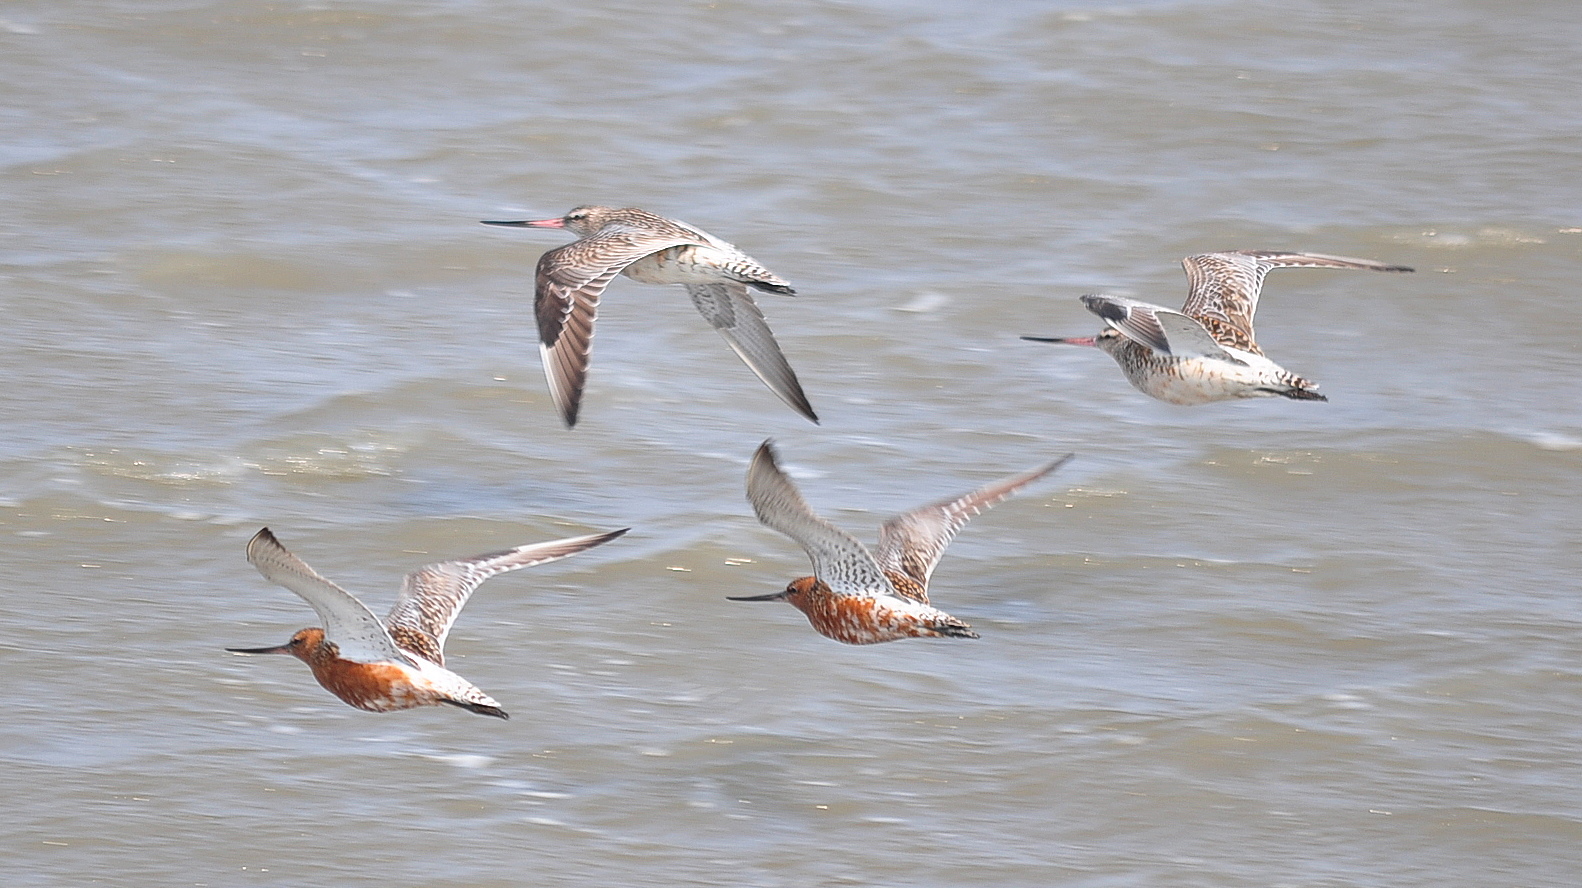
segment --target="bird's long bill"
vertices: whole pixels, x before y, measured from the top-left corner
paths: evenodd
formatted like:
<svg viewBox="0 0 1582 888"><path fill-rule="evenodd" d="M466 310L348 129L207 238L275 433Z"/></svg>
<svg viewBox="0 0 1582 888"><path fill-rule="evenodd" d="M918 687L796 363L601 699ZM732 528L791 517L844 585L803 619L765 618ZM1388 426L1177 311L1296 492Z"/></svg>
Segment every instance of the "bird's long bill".
<svg viewBox="0 0 1582 888"><path fill-rule="evenodd" d="M480 224L511 227L565 228L564 220L556 217L555 219L537 220L503 221L496 221L482 220Z"/></svg>
<svg viewBox="0 0 1582 888"><path fill-rule="evenodd" d="M762 595L752 596L741 596L739 597L727 596L727 600L738 601L773 601L785 599L788 593L785 589L777 592Z"/></svg>
<svg viewBox="0 0 1582 888"><path fill-rule="evenodd" d="M252 655L261 654L284 654L289 653L289 643L275 646L256 648L226 648L225 650L232 653Z"/></svg>
<svg viewBox="0 0 1582 888"><path fill-rule="evenodd" d="M1096 337L1041 337L1024 335L1020 338L1028 341L1043 342L1081 346L1096 347Z"/></svg>

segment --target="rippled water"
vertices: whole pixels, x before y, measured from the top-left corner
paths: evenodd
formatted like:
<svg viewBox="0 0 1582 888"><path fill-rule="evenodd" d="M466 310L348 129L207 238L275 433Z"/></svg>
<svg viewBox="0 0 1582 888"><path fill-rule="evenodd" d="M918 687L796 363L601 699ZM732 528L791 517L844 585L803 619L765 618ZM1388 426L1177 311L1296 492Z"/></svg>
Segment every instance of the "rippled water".
<svg viewBox="0 0 1582 888"><path fill-rule="evenodd" d="M0 252L5 435L0 437L0 671L9 705L0 726L0 883L28 885L449 885L1566 886L1582 871L1582 552L1579 274L1582 270L1582 26L1571 4L1164 2L529 4L494 2L20 2L0 6ZM529 306L531 263L563 234L481 227L477 219L549 217L583 202L635 205L687 220L740 245L799 289L759 300L825 424L807 425L753 379L677 290L616 281L605 301L582 424L560 428L542 380ZM244 541L265 523L314 566L384 609L404 572L431 560L628 524L629 536L575 559L498 578L482 587L450 638L451 664L514 713L507 723L440 708L377 716L344 707L292 660L231 658L222 647L279 643L313 613L244 562ZM757 524L741 494L747 456L772 435L815 508L868 539L885 516L1074 450L1068 468L967 527L935 575L935 601L981 630L982 640L846 648L815 635L791 608L722 600L776 589L807 568L796 544ZM1099 328L1075 297L1098 290L1174 305L1185 295L1182 255L1231 248L1304 249L1415 265L1414 276L1282 269L1269 277L1258 333L1271 356L1322 385L1330 404L1263 401L1180 409L1143 398L1102 354L1019 341L1020 333L1086 335Z"/></svg>

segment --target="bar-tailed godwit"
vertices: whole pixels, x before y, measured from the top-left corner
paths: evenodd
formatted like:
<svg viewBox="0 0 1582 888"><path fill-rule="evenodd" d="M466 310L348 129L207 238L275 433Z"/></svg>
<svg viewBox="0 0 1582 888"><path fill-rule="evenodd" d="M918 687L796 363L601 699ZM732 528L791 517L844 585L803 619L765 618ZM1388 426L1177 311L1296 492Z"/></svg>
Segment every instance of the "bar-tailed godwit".
<svg viewBox="0 0 1582 888"><path fill-rule="evenodd" d="M748 288L793 296L793 287L738 248L691 225L635 208L580 206L560 218L531 221L485 221L490 225L565 229L579 236L576 242L543 253L536 267L535 306L542 356L553 399L568 427L575 425L588 370L596 315L602 293L618 273L643 283L684 285L698 311L725 339L742 360L775 394L814 424L819 421Z"/></svg>
<svg viewBox="0 0 1582 888"><path fill-rule="evenodd" d="M1028 340L1097 347L1114 358L1134 387L1155 398L1177 405L1196 405L1229 399L1280 396L1296 400L1328 400L1316 392L1317 384L1284 369L1266 357L1254 340L1253 319L1265 275L1272 269L1286 267L1346 268L1388 272L1412 272L1410 267L1322 254L1269 251L1227 251L1190 256L1182 261L1190 283L1189 296L1180 311L1122 297L1094 295L1080 297L1088 309L1104 319L1108 327L1094 337L1021 337Z"/></svg>
<svg viewBox="0 0 1582 888"><path fill-rule="evenodd" d="M238 654L290 654L305 662L320 685L353 707L377 713L447 703L482 715L509 718L498 703L465 679L444 667L443 646L452 623L476 586L496 574L564 558L621 536L627 529L517 547L509 550L427 565L407 575L395 605L383 622L355 596L323 577L283 547L267 527L259 531L247 545L247 558L264 577L295 592L313 607L324 626L299 630L283 646L226 649Z"/></svg>
<svg viewBox="0 0 1582 888"><path fill-rule="evenodd" d="M786 601L804 613L816 632L847 644L871 644L913 637L979 637L966 623L930 605L928 591L929 578L949 542L967 521L1068 461L1071 454L1025 473L999 480L967 494L909 511L883 523L876 556L854 537L816 515L778 464L772 442L767 440L755 451L747 475L747 495L760 521L792 538L806 550L813 564L814 575L794 580L782 591L764 595L728 598L735 601Z"/></svg>

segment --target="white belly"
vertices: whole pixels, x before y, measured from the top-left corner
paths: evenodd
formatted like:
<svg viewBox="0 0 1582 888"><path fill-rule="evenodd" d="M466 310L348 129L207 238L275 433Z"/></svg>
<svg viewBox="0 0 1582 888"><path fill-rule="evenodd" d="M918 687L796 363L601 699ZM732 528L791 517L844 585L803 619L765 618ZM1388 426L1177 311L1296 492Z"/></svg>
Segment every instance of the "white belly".
<svg viewBox="0 0 1582 888"><path fill-rule="evenodd" d="M694 284L712 283L730 279L724 270L722 261L725 257L721 252L709 247L686 245L662 250L638 260L627 266L622 273L632 279L643 283L654 284Z"/></svg>
<svg viewBox="0 0 1582 888"><path fill-rule="evenodd" d="M1122 364L1128 379L1140 391L1168 403L1189 406L1233 399L1275 396L1285 385L1280 379L1280 367L1257 355L1237 355L1247 361L1247 366L1210 358L1176 358L1161 356L1146 364L1134 365Z"/></svg>

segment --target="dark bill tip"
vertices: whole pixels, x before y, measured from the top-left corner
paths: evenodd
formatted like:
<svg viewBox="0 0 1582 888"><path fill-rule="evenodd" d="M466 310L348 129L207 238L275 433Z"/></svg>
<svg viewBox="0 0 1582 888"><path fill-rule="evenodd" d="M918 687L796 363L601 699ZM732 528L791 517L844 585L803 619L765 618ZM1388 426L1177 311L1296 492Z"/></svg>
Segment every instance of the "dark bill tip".
<svg viewBox="0 0 1582 888"><path fill-rule="evenodd" d="M1075 345L1080 346L1095 346L1095 337L1046 337L1023 335L1021 339L1028 341Z"/></svg>
<svg viewBox="0 0 1582 888"><path fill-rule="evenodd" d="M726 596L726 600L739 601L771 601L784 599L787 593L784 590L772 593L754 596Z"/></svg>
<svg viewBox="0 0 1582 888"><path fill-rule="evenodd" d="M482 220L481 224L512 227L535 227L560 229L565 227L565 220L558 218L539 220L522 220L500 221Z"/></svg>
<svg viewBox="0 0 1582 888"><path fill-rule="evenodd" d="M269 647L255 648L225 648L226 651L233 653L250 655L288 653L288 645L278 645Z"/></svg>

